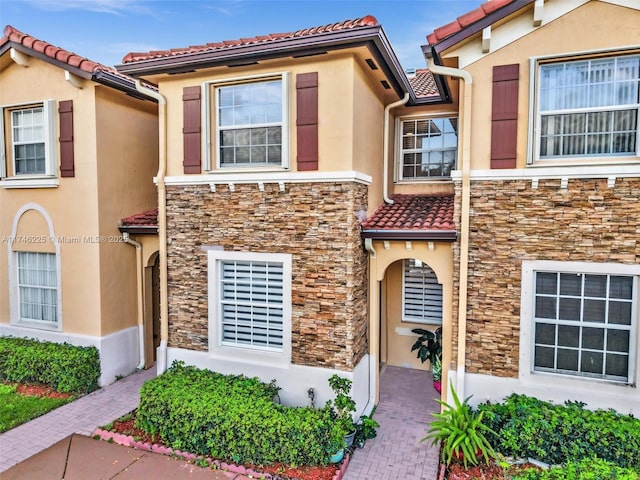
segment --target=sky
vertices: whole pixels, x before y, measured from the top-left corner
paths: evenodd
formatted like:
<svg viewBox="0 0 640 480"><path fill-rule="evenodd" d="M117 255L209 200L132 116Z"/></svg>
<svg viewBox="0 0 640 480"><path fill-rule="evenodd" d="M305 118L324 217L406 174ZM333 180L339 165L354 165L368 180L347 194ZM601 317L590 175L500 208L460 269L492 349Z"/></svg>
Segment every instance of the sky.
<svg viewBox="0 0 640 480"><path fill-rule="evenodd" d="M484 0L205 0L0 0L0 23L2 27L9 25L29 35L108 66L118 65L127 53L171 49L273 33L281 33L373 15L382 26L403 68L408 69L426 67L420 47L426 43L426 35L480 5Z"/></svg>

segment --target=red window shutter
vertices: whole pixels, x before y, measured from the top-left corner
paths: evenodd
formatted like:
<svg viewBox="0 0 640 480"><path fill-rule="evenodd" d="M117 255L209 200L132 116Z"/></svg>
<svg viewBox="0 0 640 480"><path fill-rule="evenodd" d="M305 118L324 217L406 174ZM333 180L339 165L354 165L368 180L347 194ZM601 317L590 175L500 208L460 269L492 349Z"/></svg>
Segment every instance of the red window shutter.
<svg viewBox="0 0 640 480"><path fill-rule="evenodd" d="M491 157L491 169L516 168L517 146L518 90L519 86L519 63L510 65L498 66L493 67L492 112Z"/></svg>
<svg viewBox="0 0 640 480"><path fill-rule="evenodd" d="M185 87L183 90L183 139L184 147L183 170L185 174L201 173L201 89L199 85L194 87Z"/></svg>
<svg viewBox="0 0 640 480"><path fill-rule="evenodd" d="M59 138L60 150L60 173L61 177L75 177L74 162L74 148L73 125L73 100L60 101L58 106L60 134Z"/></svg>
<svg viewBox="0 0 640 480"><path fill-rule="evenodd" d="M316 72L297 74L296 79L297 107L297 170L301 171L318 170L318 73Z"/></svg>

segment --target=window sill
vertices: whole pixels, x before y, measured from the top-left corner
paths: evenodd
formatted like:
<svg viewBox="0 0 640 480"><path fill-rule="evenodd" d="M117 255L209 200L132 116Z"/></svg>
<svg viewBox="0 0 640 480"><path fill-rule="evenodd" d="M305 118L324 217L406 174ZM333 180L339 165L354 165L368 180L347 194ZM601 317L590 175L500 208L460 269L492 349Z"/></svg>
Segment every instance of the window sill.
<svg viewBox="0 0 640 480"><path fill-rule="evenodd" d="M17 188L57 188L59 185L59 177L50 177L30 176L28 177L10 177L0 180L0 188L12 189Z"/></svg>
<svg viewBox="0 0 640 480"><path fill-rule="evenodd" d="M449 184L453 182L452 177L438 177L440 178L409 179L401 179L394 182L396 184Z"/></svg>
<svg viewBox="0 0 640 480"><path fill-rule="evenodd" d="M38 330L57 332L61 332L62 330L60 323L58 322L54 324L49 324L33 321L25 321L20 320L13 322L11 322L11 326L31 329Z"/></svg>
<svg viewBox="0 0 640 480"><path fill-rule="evenodd" d="M636 165L640 162L640 157L634 156L628 156L624 157L608 157L586 158L575 157L571 158L537 159L525 167L534 169L538 168L557 167L569 167L573 168L594 167L606 166L607 167L613 166Z"/></svg>

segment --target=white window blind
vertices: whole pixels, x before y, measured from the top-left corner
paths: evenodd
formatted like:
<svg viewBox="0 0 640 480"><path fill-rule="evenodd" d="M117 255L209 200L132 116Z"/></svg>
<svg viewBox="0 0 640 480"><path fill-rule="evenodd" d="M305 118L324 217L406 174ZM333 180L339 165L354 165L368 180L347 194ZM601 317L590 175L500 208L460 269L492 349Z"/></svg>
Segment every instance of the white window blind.
<svg viewBox="0 0 640 480"><path fill-rule="evenodd" d="M18 252L18 279L20 314L21 321L30 321L53 323L57 323L58 300L57 283L56 254L51 253L29 252Z"/></svg>
<svg viewBox="0 0 640 480"><path fill-rule="evenodd" d="M222 343L227 345L248 346L280 351L283 349L283 324L284 306L283 289L284 283L283 264L278 262L226 260L220 262L220 301L221 337Z"/></svg>
<svg viewBox="0 0 640 480"><path fill-rule="evenodd" d="M442 285L438 283L435 273L430 267L424 264L417 265L414 259L404 260L403 283L403 321L442 324Z"/></svg>
<svg viewBox="0 0 640 480"><path fill-rule="evenodd" d="M541 159L578 156L621 156L638 154L638 116L640 109L640 55L621 56L540 65L539 110L539 155Z"/></svg>

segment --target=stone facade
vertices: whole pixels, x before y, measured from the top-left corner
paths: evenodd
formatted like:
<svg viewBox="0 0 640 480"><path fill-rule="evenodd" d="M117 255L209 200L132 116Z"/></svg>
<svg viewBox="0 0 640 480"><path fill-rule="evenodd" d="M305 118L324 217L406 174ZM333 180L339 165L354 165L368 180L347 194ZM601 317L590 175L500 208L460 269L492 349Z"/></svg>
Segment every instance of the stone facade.
<svg viewBox="0 0 640 480"><path fill-rule="evenodd" d="M296 364L351 371L367 351L367 259L360 237L359 217L367 204L367 186L357 183L318 183L287 183L282 193L277 184L265 184L262 192L256 184L237 184L232 192L227 185L218 185L215 192L211 192L208 185L172 186L167 188L168 280L169 308L169 346L201 351L208 350L208 314L207 255L201 246L218 246L230 251L292 254L292 362Z"/></svg>
<svg viewBox="0 0 640 480"><path fill-rule="evenodd" d="M471 193L466 360L466 371L501 377L518 377L521 280L522 260L540 260L635 264L640 263L640 179L617 178L614 188L608 188L606 179L569 179L567 189L561 189L561 179L540 180L538 187L533 189L531 180L471 181ZM454 261L456 276L454 284L453 346L456 359L460 246L457 241L454 245ZM456 183L456 225L460 226L460 213L461 185Z"/></svg>

